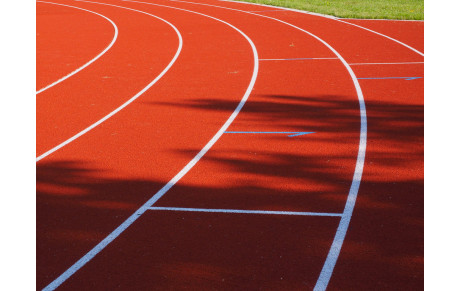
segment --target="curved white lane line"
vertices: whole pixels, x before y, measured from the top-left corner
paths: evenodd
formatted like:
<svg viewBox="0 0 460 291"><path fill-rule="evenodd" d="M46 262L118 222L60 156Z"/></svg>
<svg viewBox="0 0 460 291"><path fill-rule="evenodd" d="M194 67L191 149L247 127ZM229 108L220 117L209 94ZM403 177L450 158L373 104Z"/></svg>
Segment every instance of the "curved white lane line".
<svg viewBox="0 0 460 291"><path fill-rule="evenodd" d="M360 138L357 158L352 182L342 216L332 244L324 265L314 288L315 291L326 290L328 284L339 255L350 222L357 196L362 176L364 165L367 140L367 120L366 109L363 94L356 76L350 66L338 52L329 44L317 36L301 28L287 22L275 18L246 11L225 7L199 3L187 2L187 3L210 6L237 11L270 19L284 24L299 30L311 36L319 41L332 51L344 65L348 72L354 84L360 107ZM169 0L177 2L186 2L178 0ZM125 2L130 0L121 0Z"/></svg>
<svg viewBox="0 0 460 291"><path fill-rule="evenodd" d="M177 50L173 58L164 70L152 81L145 87L130 99L114 110L99 120L70 138L58 145L49 150L36 158L36 162L37 162L78 138L94 128L114 115L138 98L140 96L156 83L171 67L177 59L182 49L183 43L182 37L180 33L174 25L167 21L161 18L143 11L138 10L110 4L94 2L79 0L74 0L74 1L105 5L112 6L134 11L145 14L158 19L164 22L174 29L178 37L179 41L179 45Z"/></svg>
<svg viewBox="0 0 460 291"><path fill-rule="evenodd" d="M69 7L81 10L92 13L104 18L105 19L111 23L114 29L114 35L112 40L108 46L101 52L95 57L85 64L67 75L48 85L37 91L36 90L36 95L48 89L69 78L85 68L91 64L103 55L112 47L116 40L118 35L118 29L116 25L112 20L105 16L96 12L78 7L63 4L51 2L43 1L35 1L37 2L57 5Z"/></svg>
<svg viewBox="0 0 460 291"><path fill-rule="evenodd" d="M339 22L345 23L368 31L384 37L402 45L413 51L418 54L424 57L424 54L416 49L400 41L388 36L383 34L367 28L356 24L352 23L339 19L333 19Z"/></svg>
<svg viewBox="0 0 460 291"><path fill-rule="evenodd" d="M406 47L420 55L423 56L425 55L423 53L408 45L400 41L378 32L372 30L362 26L356 24L350 23L341 19L334 16L317 13L295 9L282 7L263 4L259 4L241 1L223 0L218 0L216 1L227 2L238 3L251 5L262 6L281 9L300 13L309 14L330 19L345 23L363 29L381 36L396 42ZM207 5L209 4L196 3L192 3L199 5ZM217 7L232 9L226 7L218 6L214 6ZM193 2L180 1L176 2L182 2L191 3ZM231 10L237 10L236 8ZM368 20L374 20L373 18ZM355 19L358 20L363 20L361 19ZM210 5L213 6L215 5ZM242 11L244 10L239 10Z"/></svg>
<svg viewBox="0 0 460 291"><path fill-rule="evenodd" d="M80 259L62 274L42 290L54 290L92 259L125 230L144 213L188 172L206 153L217 141L224 133L239 113L246 102L254 86L257 77L259 65L258 58L258 54L255 45L249 37L236 27L220 19L204 14L189 10L163 5L159 5L151 3L143 3L146 4L160 6L184 11L204 16L226 24L238 32L247 40L251 47L254 59L254 67L252 76L249 84L240 102L234 111L224 124L212 138L190 162L174 177L126 220L111 233ZM74 0L78 2L83 0ZM115 6L119 7L123 6Z"/></svg>

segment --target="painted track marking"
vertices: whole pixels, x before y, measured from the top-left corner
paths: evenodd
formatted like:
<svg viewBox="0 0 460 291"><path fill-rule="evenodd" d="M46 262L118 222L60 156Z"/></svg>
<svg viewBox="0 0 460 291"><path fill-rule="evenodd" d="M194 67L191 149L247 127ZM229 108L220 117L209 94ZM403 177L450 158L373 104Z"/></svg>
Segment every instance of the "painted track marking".
<svg viewBox="0 0 460 291"><path fill-rule="evenodd" d="M418 54L424 57L423 53L408 45L396 39L390 37L386 35L367 28L356 24L345 21L346 18L338 18L333 16L306 11L288 8L269 5L252 3L242 1L222 0L216 0L223 2L228 2L244 4L260 6L280 9L283 10L290 11L307 14L313 15L334 20L340 22L348 24L363 29L381 36L391 40L404 46ZM406 20L409 21L416 21L414 20ZM347 20L353 20L352 18ZM360 18L355 20L361 20ZM198 2L194 4L199 4ZM379 20L378 18L374 20ZM169 0L172 1L174 0ZM220 6L215 6L218 7Z"/></svg>
<svg viewBox="0 0 460 291"><path fill-rule="evenodd" d="M387 63L349 63L349 65L394 65L411 64L424 64L424 62L389 62Z"/></svg>
<svg viewBox="0 0 460 291"><path fill-rule="evenodd" d="M357 78L360 79L370 80L381 79L400 79L411 80L420 79L424 77L359 77L361 78Z"/></svg>
<svg viewBox="0 0 460 291"><path fill-rule="evenodd" d="M339 59L337 58L288 58L284 59L260 59L260 61L282 61L299 60L326 60Z"/></svg>
<svg viewBox="0 0 460 291"><path fill-rule="evenodd" d="M256 210L247 210L225 209L190 208L170 207L149 207L148 210L163 211L173 211L196 212L219 213L249 214L253 214L274 215L282 215L305 216L317 216L336 217L340 217L343 215L340 213L332 213L310 212L283 211Z"/></svg>
<svg viewBox="0 0 460 291"><path fill-rule="evenodd" d="M206 153L217 141L223 134L239 113L249 97L256 80L258 72L258 54L255 46L251 39L239 29L229 23L214 17L194 11L163 5L150 3L139 2L135 2L159 6L188 12L204 16L228 25L242 35L249 43L253 52L254 62L254 67L252 76L249 84L240 102L234 111L224 124L212 138L192 160L162 188L111 233L57 278L42 290L54 290L58 287L88 262L92 259L143 214L184 176ZM118 7L136 11L147 14L148 13L121 6L102 3L79 0L73 0L77 1L93 3Z"/></svg>
<svg viewBox="0 0 460 291"><path fill-rule="evenodd" d="M179 43L178 48L174 56L170 62L160 74L144 88L120 106L99 120L70 138L37 157L35 162L37 162L68 144L91 130L105 121L114 115L127 106L148 90L150 88L160 79L161 79L166 72L170 69L177 59L182 49L183 43L182 37L180 33L174 25L167 21L163 19L152 14L147 13L143 11L110 4L80 0L75 0L73 1L91 3L116 7L122 8L145 14L158 19L164 22L170 26L176 33L178 37Z"/></svg>
<svg viewBox="0 0 460 291"><path fill-rule="evenodd" d="M350 66L340 54L329 44L314 34L292 24L279 19L242 10L214 5L191 2L179 0L169 0L169 1L208 6L237 11L273 20L282 23L299 30L311 36L321 42L335 54L340 60L347 70L352 80L355 87L359 103L360 111L360 137L355 169L346 204L333 241L327 257L315 286L314 291L321 291L326 290L336 263L348 229L355 204L362 176L364 165L367 140L367 120L366 109L363 94L357 78ZM125 2L130 0L121 0Z"/></svg>
<svg viewBox="0 0 460 291"><path fill-rule="evenodd" d="M82 70L87 67L98 59L103 55L112 47L116 40L118 35L118 29L116 25L112 20L105 16L96 12L78 7L63 4L51 2L43 1L35 1L37 2L57 5L69 7L81 10L95 14L105 19L110 22L114 29L114 35L112 40L108 46L101 52L95 57L86 63L82 66L63 77L37 91L36 90L36 95L60 83L74 75Z"/></svg>
<svg viewBox="0 0 460 291"><path fill-rule="evenodd" d="M368 31L384 37L393 41L401 45L402 45L418 54L424 57L424 54L416 49L400 41L383 34L367 28L356 24L345 21L339 19L335 19L336 21L348 24Z"/></svg>
<svg viewBox="0 0 460 291"><path fill-rule="evenodd" d="M283 132L265 131L258 131L260 132L252 131L227 131L224 133L235 134L288 134L288 137L294 137L309 134L316 133L314 132Z"/></svg>

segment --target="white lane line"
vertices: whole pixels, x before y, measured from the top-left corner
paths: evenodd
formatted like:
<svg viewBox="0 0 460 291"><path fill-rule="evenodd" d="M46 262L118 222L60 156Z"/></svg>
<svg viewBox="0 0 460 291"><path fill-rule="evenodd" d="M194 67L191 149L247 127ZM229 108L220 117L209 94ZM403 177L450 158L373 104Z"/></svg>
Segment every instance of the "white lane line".
<svg viewBox="0 0 460 291"><path fill-rule="evenodd" d="M386 35L375 31L359 25L346 21L338 19L335 19L336 21L348 24L365 30L376 34L391 40L401 45L402 45L418 54L424 57L424 54L416 49L398 40Z"/></svg>
<svg viewBox="0 0 460 291"><path fill-rule="evenodd" d="M360 111L360 136L359 145L354 174L347 199L341 219L332 244L324 265L315 286L314 290L319 291L326 290L328 284L342 247L351 218L356 201L364 167L365 156L367 141L367 117L365 104L363 94L357 78L350 66L340 54L329 44L314 34L292 24L279 19L242 10L219 6L178 0L169 0L176 2L182 2L199 5L210 6L225 9L237 11L273 20L282 23L299 30L313 37L319 41L332 51L340 60L347 70L354 84L359 103Z"/></svg>
<svg viewBox="0 0 460 291"><path fill-rule="evenodd" d="M394 63L389 62L387 63L349 63L349 65L395 65L412 64L424 64L424 62L392 62Z"/></svg>
<svg viewBox="0 0 460 291"><path fill-rule="evenodd" d="M112 20L105 16L96 12L78 7L62 4L52 2L42 1L38 1L36 2L43 3L57 5L69 7L81 10L95 14L105 19L111 23L114 29L114 35L112 40L108 46L101 52L95 57L85 64L67 75L48 85L37 91L36 90L36 95L58 84L74 75L90 65L103 55L112 47L116 40L118 35L118 29L116 25Z"/></svg>
<svg viewBox="0 0 460 291"><path fill-rule="evenodd" d="M73 1L105 5L122 8L125 9L145 14L158 19L164 22L170 26L176 33L178 37L179 43L177 50L174 56L170 62L160 74L144 88L120 106L99 120L70 138L37 157L35 162L37 162L68 144L91 130L105 121L114 115L127 106L148 90L150 88L170 69L177 59L182 49L183 43L182 37L180 33L174 25L167 21L161 18L143 11L138 10L110 4L80 0L75 0Z"/></svg>
<svg viewBox="0 0 460 291"><path fill-rule="evenodd" d="M221 0L217 0L215 1L225 2L229 2L243 4L260 6L272 8L274 8L290 11L298 12L300 13L314 15L332 19L336 19L337 17L330 15L317 13L308 11L289 8L278 6L263 4L259 4L241 1ZM252 12L256 12L254 11L249 11Z"/></svg>
<svg viewBox="0 0 460 291"><path fill-rule="evenodd" d="M304 11L295 9L287 8L276 6L262 4L258 4L241 1L223 0L218 0L216 1L226 2L239 3L251 5L261 6L281 9L283 10L292 11L300 13L309 14L334 20L348 24L363 29L381 36L396 42L404 46L422 56L424 56L424 54L412 47L400 41L383 34L372 30L362 26L342 20L343 18L336 18L338 17L322 14L316 13L308 11ZM356 19L359 20L363 20L361 19ZM368 20L372 20L374 19L370 19Z"/></svg>
<svg viewBox="0 0 460 291"><path fill-rule="evenodd" d="M340 213L332 213L310 212L306 212L284 211L278 211L256 210L247 210L225 209L218 209L196 208L190 208L168 207L149 207L148 210L165 211L174 211L195 212L218 213L223 213L246 214L252 214L275 215L282 215L305 216L320 216L335 217L339 217L343 215Z"/></svg>
<svg viewBox="0 0 460 291"><path fill-rule="evenodd" d="M283 61L300 60L326 60L339 59L337 58L287 58L283 59L258 59L261 61Z"/></svg>
<svg viewBox="0 0 460 291"><path fill-rule="evenodd" d="M238 32L247 40L251 47L253 53L254 63L253 73L249 84L240 102L234 111L224 124L212 138L192 160L162 188L111 233L86 254L81 258L62 274L42 290L54 290L92 259L125 230L144 213L183 177L206 153L217 141L224 133L239 113L246 102L254 86L257 77L259 65L258 58L258 54L255 46L251 39L239 29L229 23L214 17L194 11L163 5L133 1L128 2L134 2L165 7L188 12L207 17L225 24ZM132 10L135 10L121 6L115 6ZM74 0L78 2L83 0Z"/></svg>

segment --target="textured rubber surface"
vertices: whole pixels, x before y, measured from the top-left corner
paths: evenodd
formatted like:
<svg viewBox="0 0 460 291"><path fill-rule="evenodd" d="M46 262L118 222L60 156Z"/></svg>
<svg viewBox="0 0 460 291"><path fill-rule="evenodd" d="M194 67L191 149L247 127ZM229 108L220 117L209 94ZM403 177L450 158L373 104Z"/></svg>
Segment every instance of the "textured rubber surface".
<svg viewBox="0 0 460 291"><path fill-rule="evenodd" d="M44 288L111 232L183 168L209 140L233 112L248 86L253 70L253 59L250 45L239 33L222 23L197 14L165 7L115 0L103 2L148 12L172 23L182 34L184 46L177 61L157 83L134 102L99 126L37 163L37 288ZM360 110L353 83L346 69L329 49L312 37L279 22L234 10L181 2L145 0L150 2L200 12L230 23L242 31L254 42L260 59L291 59L261 62L256 83L247 103L228 130L242 132L315 132L299 136L260 134L224 134L205 156L155 206L173 207L295 211L341 213L346 202L355 167L360 135ZM315 286L337 229L340 217L323 217L160 211L150 210L99 254L59 287L70 290L184 290L310 290ZM416 290L423 289L423 64L352 66L362 88L367 107L368 139L363 177L351 223L327 290ZM175 32L165 23L144 14L111 6L75 1L52 1L94 11L112 19L120 29L117 42L104 56L74 76L37 96L37 156L91 124L130 98L162 71L176 52L178 41ZM37 85L69 73L64 65L71 58L77 67L97 54L111 40L111 26L95 16L65 8L38 3L37 8ZM384 37L335 20L289 11L259 13L291 23L320 37L340 53L348 63L423 62L423 57ZM346 20L390 36L423 51L423 22L356 21ZM258 11L254 5L208 0L201 3L249 11ZM89 44L87 49L77 48L74 42ZM418 79L384 79L389 77L422 77ZM53 22L62 23L62 30L51 26Z"/></svg>

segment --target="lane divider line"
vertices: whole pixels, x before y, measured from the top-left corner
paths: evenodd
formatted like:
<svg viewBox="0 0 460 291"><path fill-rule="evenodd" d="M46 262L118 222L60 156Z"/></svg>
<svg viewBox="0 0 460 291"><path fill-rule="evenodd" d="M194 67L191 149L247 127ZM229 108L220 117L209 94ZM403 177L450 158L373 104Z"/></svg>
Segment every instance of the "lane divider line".
<svg viewBox="0 0 460 291"><path fill-rule="evenodd" d="M276 6L271 5L261 4L246 2L238 0L239 1L227 0L217 0L215 1L228 2L251 5L260 6L274 8L282 10L291 11L300 13L313 15L333 20L351 25L368 31L391 40L404 46L418 54L424 57L423 53L408 45L400 41L390 37L386 35L375 31L359 25L345 21L346 20L363 20L361 19L339 18L334 16L323 14L307 11L295 9ZM404 20L407 21L418 21L416 20ZM373 18L368 20L374 20ZM377 20L379 19L374 19Z"/></svg>
<svg viewBox="0 0 460 291"><path fill-rule="evenodd" d="M125 1L128 2L134 2L165 7L188 12L207 17L225 24L240 33L248 42L252 50L254 66L250 82L240 102L231 115L220 129L193 159L175 176L128 218L111 233L100 242L62 274L42 290L48 291L54 290L92 259L133 223L180 180L209 150L218 140L232 123L243 107L247 100L255 84L258 73L259 63L257 50L252 40L240 30L231 24L217 18L204 14L198 12L165 5L134 1ZM136 11L147 14L148 13L121 6L94 2L90 2L104 5L108 5ZM89 2L90 1L74 0L75 1Z"/></svg>
<svg viewBox="0 0 460 291"><path fill-rule="evenodd" d="M230 10L237 11L273 20L284 24L299 30L311 36L319 41L332 51L340 60L347 70L354 84L360 108L360 135L357 158L354 172L349 192L342 216L328 254L320 274L314 288L314 291L322 291L326 290L337 261L350 223L357 197L363 173L367 141L367 116L364 98L358 79L348 63L345 60L334 48L322 39L312 33L290 23L268 16L231 8L214 5L178 0L170 0L170 1L215 7Z"/></svg>
<svg viewBox="0 0 460 291"><path fill-rule="evenodd" d="M349 63L349 65L392 65L409 64L424 64L424 62L389 62L387 63Z"/></svg>
<svg viewBox="0 0 460 291"><path fill-rule="evenodd" d="M305 216L316 216L337 217L341 217L343 213L332 213L310 212L306 212L284 211L279 211L257 210L247 210L225 209L219 209L197 208L191 208L169 207L149 207L148 210L165 211L173 211L196 212L219 213L249 214L253 214L276 215L282 215Z"/></svg>
<svg viewBox="0 0 460 291"><path fill-rule="evenodd" d="M360 77L362 78L357 78L360 79L366 80L383 79L398 79L413 80L422 78L424 77Z"/></svg>
<svg viewBox="0 0 460 291"><path fill-rule="evenodd" d="M262 131L258 132L254 131L227 131L224 133L235 134L288 134L288 137L294 137L309 134L316 133L314 132L278 132Z"/></svg>
<svg viewBox="0 0 460 291"><path fill-rule="evenodd" d="M105 16L96 12L78 7L58 3L43 1L37 1L35 2L51 4L69 7L81 10L95 14L105 19L110 22L114 29L114 35L112 40L106 48L95 57L88 62L86 63L82 66L63 77L37 91L36 90L36 95L60 83L74 75L82 70L87 67L98 59L103 55L112 47L116 40L118 35L118 29L116 25L112 20Z"/></svg>
<svg viewBox="0 0 460 291"><path fill-rule="evenodd" d="M175 26L169 22L163 19L152 14L147 13L143 11L110 4L80 0L73 0L79 2L84 2L110 6L117 7L145 14L158 19L169 25L175 32L178 37L179 42L178 47L174 56L169 63L159 75L140 91L120 106L102 118L85 129L81 131L65 141L42 154L36 158L36 162L37 162L68 144L75 140L86 133L93 129L108 119L123 109L135 100L153 86L157 81L161 79L172 66L175 62L181 52L183 44L182 36Z"/></svg>
<svg viewBox="0 0 460 291"><path fill-rule="evenodd" d="M296 60L328 60L339 59L337 58L288 58L284 59L260 59L260 61L279 61Z"/></svg>
<svg viewBox="0 0 460 291"><path fill-rule="evenodd" d="M375 31L359 25L346 21L339 19L333 19L336 21L348 24L365 30L376 34L391 40L407 48L424 57L424 54L416 49L398 40L381 33Z"/></svg>
<svg viewBox="0 0 460 291"><path fill-rule="evenodd" d="M318 16L324 17L325 18L336 19L337 17L330 15L317 13L308 11L289 8L278 6L263 4L254 3L241 1L240 0L236 1L226 0L217 0L215 1L225 2L229 2L243 4L253 5L266 7L271 8L275 8L278 10L291 11ZM253 12L255 11L250 11Z"/></svg>

